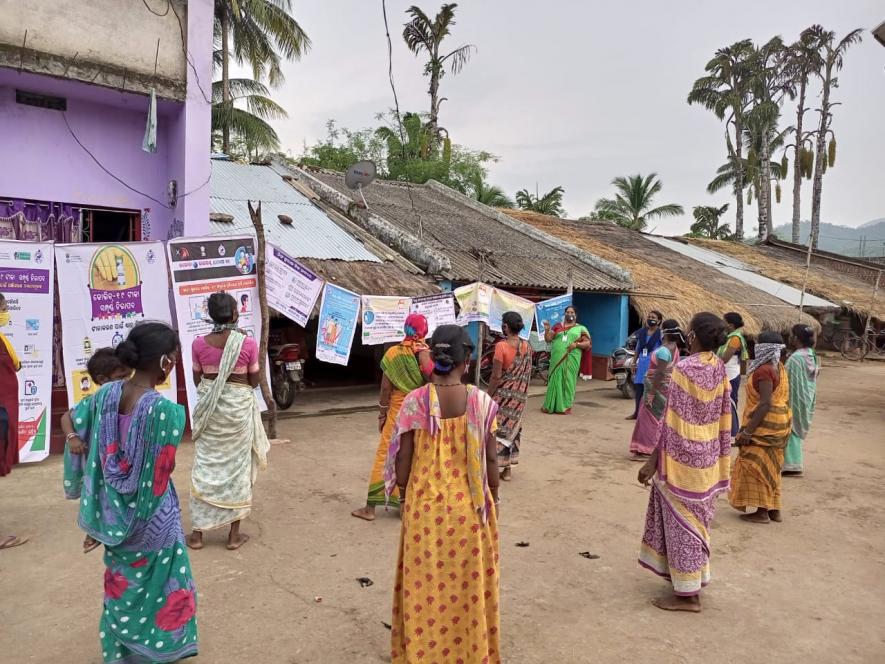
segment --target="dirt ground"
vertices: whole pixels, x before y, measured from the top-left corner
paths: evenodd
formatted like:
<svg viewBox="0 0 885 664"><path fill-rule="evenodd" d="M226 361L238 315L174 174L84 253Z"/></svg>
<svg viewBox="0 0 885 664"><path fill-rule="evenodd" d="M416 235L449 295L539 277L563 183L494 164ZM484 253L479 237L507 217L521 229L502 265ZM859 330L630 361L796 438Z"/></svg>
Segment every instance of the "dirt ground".
<svg viewBox="0 0 885 664"><path fill-rule="evenodd" d="M667 591L667 584L635 564L648 493L636 483L637 465L625 459L631 425L623 419L630 406L609 384L596 383L580 393L573 417L542 416L538 397L531 400L526 420L522 463L502 492L502 650L508 664L639 662L885 662L885 419L885 364L850 364L828 360L821 378L817 414L807 446L805 477L784 479L785 522L765 526L745 524L722 499L713 532L712 555L713 582L703 595L704 611L698 615L664 613L650 605L650 599ZM399 520L390 513L371 525L348 516L362 501L376 441L374 413L288 419L281 428L293 443L272 448L269 470L258 481L253 514L244 527L253 539L238 552L227 552L218 533L208 537L208 547L191 555L199 596L200 657L190 661L217 664L240 662L358 664L388 661L391 586L398 544ZM99 663L97 625L102 598L102 553L80 554L82 535L75 526L75 504L62 499L59 457L38 465L21 467L0 481L0 532L31 536L27 546L0 552L0 663ZM188 525L187 503L192 447L183 445L175 477ZM361 589L356 577L373 578L374 586ZM590 561L577 554L589 550L601 557Z"/></svg>

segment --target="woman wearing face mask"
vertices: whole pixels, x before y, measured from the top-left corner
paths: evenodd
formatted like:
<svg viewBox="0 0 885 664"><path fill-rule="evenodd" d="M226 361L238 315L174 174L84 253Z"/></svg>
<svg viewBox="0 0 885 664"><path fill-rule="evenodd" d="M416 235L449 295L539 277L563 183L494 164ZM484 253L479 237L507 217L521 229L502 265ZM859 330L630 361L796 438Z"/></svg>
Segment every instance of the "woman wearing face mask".
<svg viewBox="0 0 885 664"><path fill-rule="evenodd" d="M135 371L129 380L107 383L98 392L81 400L73 412L65 413L60 424L69 444L89 450L78 479L65 475L65 492L76 491L80 496L79 525L89 536L105 545L104 604L99 627L103 662L174 662L197 654L196 593L183 533L178 498L171 480L176 452L185 428L185 408L162 397L155 389L173 371L180 353L179 335L165 323L147 322L136 325L114 351L122 364Z"/></svg>
<svg viewBox="0 0 885 664"><path fill-rule="evenodd" d="M220 292L209 296L208 311L213 323L213 333L195 339L193 345L193 378L198 387L198 401L193 414L193 440L195 444L190 507L193 531L187 542L192 549L199 549L203 547L202 531L230 526L227 542L228 550L236 550L250 538L239 531L240 521L250 514L252 501L252 487L260 470L266 468L266 457L269 445L262 422L254 389L259 383L261 365L259 361L257 342L237 329L238 312L237 301L228 293Z"/></svg>
<svg viewBox="0 0 885 664"><path fill-rule="evenodd" d="M6 336L0 332L0 477L10 473L13 465L18 464L18 430L19 392L17 373L21 367L18 356ZM11 548L26 543L28 538L12 535L4 536L0 535L0 549ZM9 322L7 303L4 296L0 293L0 328L5 328Z"/></svg>
<svg viewBox="0 0 885 664"><path fill-rule="evenodd" d="M635 420L638 416L643 397L645 377L651 363L652 355L662 344L662 337L660 326L663 316L659 311L652 310L647 317L645 324L636 334L637 339L634 372L635 409L633 414L627 417L628 420Z"/></svg>
<svg viewBox="0 0 885 664"><path fill-rule="evenodd" d="M592 342L588 329L577 323L577 313L575 307L570 306L565 310L564 321L551 329L548 321L544 320L544 339L550 346L550 367L547 392L542 412L557 414L569 414L573 405L577 381L583 352L590 351Z"/></svg>
<svg viewBox="0 0 885 664"><path fill-rule="evenodd" d="M743 333L744 322L741 315L735 312L730 312L723 315L728 327L728 333L727 342L717 351L725 366L731 386L731 395L734 406L732 430L732 435L736 436L739 429L739 419L737 415L737 409L741 378L746 369L746 364L749 358L748 345Z"/></svg>

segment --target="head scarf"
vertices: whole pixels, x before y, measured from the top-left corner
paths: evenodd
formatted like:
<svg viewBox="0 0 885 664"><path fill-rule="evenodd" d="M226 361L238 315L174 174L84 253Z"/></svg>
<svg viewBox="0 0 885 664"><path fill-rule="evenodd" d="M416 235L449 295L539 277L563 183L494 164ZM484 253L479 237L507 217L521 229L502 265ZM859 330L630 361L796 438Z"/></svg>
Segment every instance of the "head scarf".
<svg viewBox="0 0 885 664"><path fill-rule="evenodd" d="M751 360L748 366L748 373L751 373L757 369L767 364L777 365L780 360L783 349L786 347L784 343L757 343L755 347L755 359Z"/></svg>
<svg viewBox="0 0 885 664"><path fill-rule="evenodd" d="M408 315L404 324L405 341L423 341L427 335L428 329L428 322L424 315L417 313L412 313Z"/></svg>

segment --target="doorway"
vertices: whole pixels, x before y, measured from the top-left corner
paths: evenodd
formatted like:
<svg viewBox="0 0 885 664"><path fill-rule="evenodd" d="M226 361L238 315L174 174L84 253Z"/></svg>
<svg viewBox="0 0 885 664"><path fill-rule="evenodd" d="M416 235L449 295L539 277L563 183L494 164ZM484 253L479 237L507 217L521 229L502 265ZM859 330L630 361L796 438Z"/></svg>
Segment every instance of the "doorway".
<svg viewBox="0 0 885 664"><path fill-rule="evenodd" d="M82 242L111 243L141 241L141 215L139 211L103 209L90 209L82 208L82 215L83 225Z"/></svg>

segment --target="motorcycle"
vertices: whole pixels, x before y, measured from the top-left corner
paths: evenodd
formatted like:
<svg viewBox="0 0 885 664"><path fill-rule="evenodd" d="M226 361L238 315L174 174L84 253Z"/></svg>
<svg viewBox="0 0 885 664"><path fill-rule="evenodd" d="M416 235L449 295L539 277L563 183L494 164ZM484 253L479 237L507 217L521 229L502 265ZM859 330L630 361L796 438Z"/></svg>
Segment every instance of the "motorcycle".
<svg viewBox="0 0 885 664"><path fill-rule="evenodd" d="M531 379L537 379L542 381L545 386L548 382L550 367L550 354L545 343L537 338L536 333L532 333L530 344L533 350ZM487 387L490 381L493 367L495 344L504 337L498 333L489 331L483 345L483 351L480 361L480 382L482 387ZM472 372L468 376L473 377Z"/></svg>
<svg viewBox="0 0 885 664"><path fill-rule="evenodd" d="M631 335L623 346L618 348L613 351L608 361L610 374L614 375L617 388L625 398L631 399L635 399L635 388L633 380L635 369L636 352L635 351L637 340L635 335Z"/></svg>
<svg viewBox="0 0 885 664"><path fill-rule="evenodd" d="M304 363L307 358L300 343L289 343L279 346L269 348L269 356L271 367L271 388L274 400L279 408L283 410L290 408L294 401L297 391L304 389Z"/></svg>

